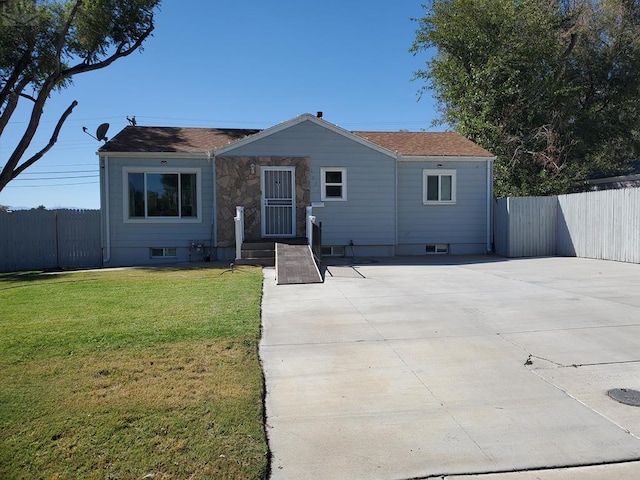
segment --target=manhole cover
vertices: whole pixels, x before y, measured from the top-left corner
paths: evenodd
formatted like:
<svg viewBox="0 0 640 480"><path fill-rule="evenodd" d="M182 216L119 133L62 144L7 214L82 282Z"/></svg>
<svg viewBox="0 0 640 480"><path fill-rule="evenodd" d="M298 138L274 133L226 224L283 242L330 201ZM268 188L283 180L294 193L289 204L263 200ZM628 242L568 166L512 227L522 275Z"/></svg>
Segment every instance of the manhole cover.
<svg viewBox="0 0 640 480"><path fill-rule="evenodd" d="M610 397L619 402L628 405L633 406L640 407L640 391L630 389L620 388L612 389L607 392Z"/></svg>

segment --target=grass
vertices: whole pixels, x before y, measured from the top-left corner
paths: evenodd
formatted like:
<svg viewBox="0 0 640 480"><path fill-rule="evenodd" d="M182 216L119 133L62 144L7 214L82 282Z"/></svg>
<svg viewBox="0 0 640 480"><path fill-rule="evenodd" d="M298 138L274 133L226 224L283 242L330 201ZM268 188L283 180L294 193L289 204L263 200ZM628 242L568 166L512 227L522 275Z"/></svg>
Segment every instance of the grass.
<svg viewBox="0 0 640 480"><path fill-rule="evenodd" d="M31 273L0 275L0 478L7 479L259 479L266 477L268 456L263 426L263 380L257 349L260 332L260 307L262 275L260 269L247 267L234 272L218 269L144 269L56 274Z"/></svg>

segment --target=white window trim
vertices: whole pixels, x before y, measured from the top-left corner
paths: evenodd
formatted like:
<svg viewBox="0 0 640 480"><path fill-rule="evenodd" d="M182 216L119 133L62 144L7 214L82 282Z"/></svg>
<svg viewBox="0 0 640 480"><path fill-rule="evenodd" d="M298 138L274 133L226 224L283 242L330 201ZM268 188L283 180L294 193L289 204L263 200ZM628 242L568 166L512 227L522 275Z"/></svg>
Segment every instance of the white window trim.
<svg viewBox="0 0 640 480"><path fill-rule="evenodd" d="M342 167L323 167L320 169L321 179L321 201L325 201L329 202L336 201L347 201L347 172L346 168ZM340 184L326 183L326 172L337 172L337 171L341 172L342 176L342 183ZM342 197L326 197L326 186L336 186L339 185L342 187Z"/></svg>
<svg viewBox="0 0 640 480"><path fill-rule="evenodd" d="M202 174L200 168L196 168L148 167L123 167L123 202L122 206L123 218L124 223L128 223L149 224L153 223L167 224L202 223L202 210L203 206L202 199ZM142 218L138 217L134 218L129 218L129 188L128 177L129 173L160 174L174 173L177 174L181 173L196 174L196 178L197 216L184 218L178 217L150 217Z"/></svg>
<svg viewBox="0 0 640 480"><path fill-rule="evenodd" d="M423 169L423 205L455 205L457 200L457 187L456 170L430 169ZM428 182L427 180L429 176L438 176L438 194L441 195L441 180L442 176L451 176L452 183L451 200L428 200L427 191Z"/></svg>

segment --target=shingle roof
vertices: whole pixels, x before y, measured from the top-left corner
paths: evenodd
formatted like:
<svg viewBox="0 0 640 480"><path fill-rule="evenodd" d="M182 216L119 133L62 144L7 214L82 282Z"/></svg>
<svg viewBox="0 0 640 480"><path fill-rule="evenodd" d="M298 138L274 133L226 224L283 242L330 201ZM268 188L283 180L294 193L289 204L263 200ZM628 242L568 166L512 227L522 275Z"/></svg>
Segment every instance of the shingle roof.
<svg viewBox="0 0 640 480"><path fill-rule="evenodd" d="M386 132L371 131L367 132L352 132L390 150L395 151L405 156L461 156L484 157L494 157L491 153L459 134L454 132Z"/></svg>
<svg viewBox="0 0 640 480"><path fill-rule="evenodd" d="M203 153L221 148L243 138L261 132L256 129L225 129L215 128L127 126L101 148L99 152L148 152ZM404 156L459 156L492 157L493 155L481 147L456 132L366 132L358 131L353 133L389 150L397 152Z"/></svg>
<svg viewBox="0 0 640 480"><path fill-rule="evenodd" d="M200 153L211 151L248 136L259 132L261 130L251 129L228 129L208 128L127 126L100 149L101 152L155 152Z"/></svg>

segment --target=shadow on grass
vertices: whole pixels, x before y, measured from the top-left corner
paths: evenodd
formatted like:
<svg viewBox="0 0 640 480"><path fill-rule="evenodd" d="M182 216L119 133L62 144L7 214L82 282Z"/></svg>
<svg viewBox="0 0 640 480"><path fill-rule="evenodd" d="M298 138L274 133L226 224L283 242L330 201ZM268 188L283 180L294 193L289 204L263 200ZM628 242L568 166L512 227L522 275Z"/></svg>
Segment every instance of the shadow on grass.
<svg viewBox="0 0 640 480"><path fill-rule="evenodd" d="M247 273L254 270L254 267L246 266L234 266L233 264L217 262L210 263L192 263L188 264L182 263L177 264L136 266L126 267L83 270L53 271L31 271L4 273L0 273L0 291L18 288L41 285L47 283L51 280L57 280L57 283L76 283L100 280L100 278L95 278L79 277L73 278L73 274L90 272L95 273L108 273L121 270L138 271L164 272L173 273L184 271L191 271L195 270L210 271L212 275L229 275Z"/></svg>
<svg viewBox="0 0 640 480"><path fill-rule="evenodd" d="M17 282L25 282L42 281L52 279L56 277L45 272L41 271L25 271L23 272L0 273L0 285L4 283ZM61 273L60 275L66 275L66 273ZM58 275L57 278L61 278Z"/></svg>
<svg viewBox="0 0 640 480"><path fill-rule="evenodd" d="M0 274L0 291L13 289L30 287L44 285L50 283L50 280L57 280L55 284L64 283L76 283L99 280L92 278L85 278L73 280L64 280L60 281L61 276L67 276L71 274L62 274L52 275L41 272L19 272L21 273Z"/></svg>
<svg viewBox="0 0 640 480"><path fill-rule="evenodd" d="M148 265L132 267L122 267L125 269L160 272L164 271L171 272L175 272L197 270L209 270L216 274L222 275L227 274L245 273L253 271L258 267L246 265L236 265L232 262L206 262L202 263L183 263L159 265Z"/></svg>

